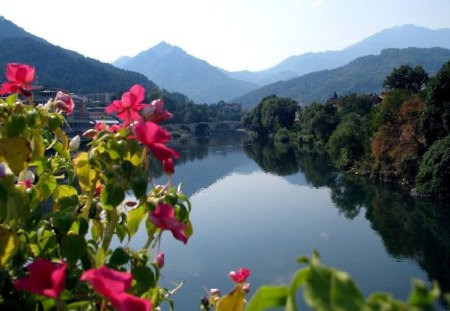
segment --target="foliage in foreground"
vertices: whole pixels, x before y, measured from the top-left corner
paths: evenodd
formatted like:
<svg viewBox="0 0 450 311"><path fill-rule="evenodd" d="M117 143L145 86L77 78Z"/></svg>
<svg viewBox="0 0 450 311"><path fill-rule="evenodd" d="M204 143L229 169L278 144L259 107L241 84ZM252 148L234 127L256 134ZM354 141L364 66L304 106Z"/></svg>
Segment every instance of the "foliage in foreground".
<svg viewBox="0 0 450 311"><path fill-rule="evenodd" d="M35 106L31 94L34 68L27 65L9 64L7 72L8 81L1 86L0 94L13 94L0 101L0 308L11 310L99 310L142 311L159 310L161 305L174 309L171 297L179 286L171 290L159 286L164 260L161 243L162 234L167 231L176 239L186 244L193 232L189 216L191 205L180 189L171 186L171 177L174 172L173 158L178 158L178 153L165 145L170 139L170 134L157 124L172 115L164 109L161 99L145 105L145 90L141 85L135 85L107 108L106 112L115 113L124 123L116 127L100 123L83 135L91 139L87 151L73 153L79 143L79 136L70 140L62 129L64 115L73 113L74 104L69 94L60 92L46 104ZM303 288L305 302L315 310L429 310L440 293L436 285L431 291L422 284L416 284L407 303L395 300L389 294L375 294L365 300L347 273L323 266L320 262L318 254L314 253L311 259L303 258L298 261L308 266L298 271L289 286L267 286L259 288L245 310L262 310L273 307L284 307L288 310L297 310L298 289ZM203 300L202 309L213 307L219 311L240 311L244 309L250 270L242 268L229 274L236 286L231 293L222 297L214 290ZM155 185L149 177L151 166L149 156L161 161L169 180L165 185ZM141 223L145 223L147 239L140 249L133 249L123 242L129 242L138 231ZM118 245L111 243L114 237Z"/></svg>
<svg viewBox="0 0 450 311"><path fill-rule="evenodd" d="M303 293L304 302L314 310L320 311L335 310L362 310L366 311L379 310L434 310L433 305L439 296L440 292L438 285L435 283L431 289L428 289L424 283L420 281L414 281L412 290L406 303L396 299L387 293L374 293L369 298L364 298L357 286L350 276L345 272L325 266L321 262L317 252L313 252L312 258L300 257L297 262L308 265L296 272L289 285L285 286L263 286L257 290L245 309L247 311L259 311L271 308L283 308L287 311L292 311L299 310L297 299L299 295L299 289L302 289Z"/></svg>

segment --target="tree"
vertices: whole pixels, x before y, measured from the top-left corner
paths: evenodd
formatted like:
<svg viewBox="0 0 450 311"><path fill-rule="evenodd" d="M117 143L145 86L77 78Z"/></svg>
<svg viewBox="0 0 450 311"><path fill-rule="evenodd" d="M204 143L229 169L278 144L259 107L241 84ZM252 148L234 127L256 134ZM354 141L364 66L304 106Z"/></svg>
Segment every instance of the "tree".
<svg viewBox="0 0 450 311"><path fill-rule="evenodd" d="M280 128L290 128L293 126L295 118L295 114L298 108L295 101L286 97L278 97L274 95L263 98L261 101L256 107L245 115L242 119L242 123L245 128L256 133L261 136L263 136L276 133Z"/></svg>
<svg viewBox="0 0 450 311"><path fill-rule="evenodd" d="M428 85L425 103L425 108L420 118L420 127L426 139L428 145L432 145L437 140L445 137L450 134L450 61L444 65Z"/></svg>
<svg viewBox="0 0 450 311"><path fill-rule="evenodd" d="M419 193L441 197L446 197L450 196L450 186L449 182L450 178L450 135L445 138L434 143L425 154L419 168L419 171L416 177L416 188Z"/></svg>
<svg viewBox="0 0 450 311"><path fill-rule="evenodd" d="M421 66L417 66L413 68L408 65L403 65L394 69L389 76L386 77L383 84L384 87L390 89L404 89L416 92L422 89L429 79L428 75L425 71Z"/></svg>

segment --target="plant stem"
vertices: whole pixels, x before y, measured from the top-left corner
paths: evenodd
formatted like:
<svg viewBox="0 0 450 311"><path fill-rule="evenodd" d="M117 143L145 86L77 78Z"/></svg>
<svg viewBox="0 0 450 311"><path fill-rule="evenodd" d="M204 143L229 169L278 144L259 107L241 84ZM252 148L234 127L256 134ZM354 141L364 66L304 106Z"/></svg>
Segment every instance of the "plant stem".
<svg viewBox="0 0 450 311"><path fill-rule="evenodd" d="M105 253L106 254L109 248L110 243L112 239L113 234L119 218L116 209L112 209L114 210L109 211L110 220L105 231L102 244L102 247Z"/></svg>

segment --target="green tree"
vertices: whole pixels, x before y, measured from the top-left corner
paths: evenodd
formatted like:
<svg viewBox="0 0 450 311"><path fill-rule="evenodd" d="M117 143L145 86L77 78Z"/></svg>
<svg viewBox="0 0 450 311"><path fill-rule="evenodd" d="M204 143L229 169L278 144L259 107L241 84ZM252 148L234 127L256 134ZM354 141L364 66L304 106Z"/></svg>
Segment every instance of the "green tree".
<svg viewBox="0 0 450 311"><path fill-rule="evenodd" d="M295 119L295 115L298 108L296 102L289 98L279 97L273 95L264 98L259 104L242 118L242 123L245 128L256 133L260 136L263 136L276 133L280 128L292 128Z"/></svg>
<svg viewBox="0 0 450 311"><path fill-rule="evenodd" d="M364 153L364 138L361 118L355 113L345 115L345 118L339 124L330 137L328 143L329 151L331 159L336 163L338 167L342 167L346 168L354 164L358 160L359 160Z"/></svg>
<svg viewBox="0 0 450 311"><path fill-rule="evenodd" d="M408 65L403 65L394 69L389 76L386 77L384 81L383 86L389 89L404 89L409 90L415 92L419 91L427 82L429 78L427 73L421 66L417 66L413 68Z"/></svg>
<svg viewBox="0 0 450 311"><path fill-rule="evenodd" d="M435 142L424 155L423 159L420 165L418 173L416 177L416 188L419 193L441 197L450 197L450 191L450 135L445 138Z"/></svg>
<svg viewBox="0 0 450 311"><path fill-rule="evenodd" d="M444 65L428 85L425 103L425 108L420 118L420 127L426 139L428 145L432 145L437 140L445 137L450 134L450 61Z"/></svg>

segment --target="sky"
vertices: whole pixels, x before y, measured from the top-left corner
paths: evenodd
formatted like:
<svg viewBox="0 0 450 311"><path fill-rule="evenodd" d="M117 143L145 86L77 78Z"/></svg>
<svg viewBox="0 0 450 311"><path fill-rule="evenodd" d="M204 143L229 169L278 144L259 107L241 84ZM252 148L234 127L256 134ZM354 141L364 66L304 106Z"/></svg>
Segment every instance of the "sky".
<svg viewBox="0 0 450 311"><path fill-rule="evenodd" d="M204 60L213 65L230 71L247 70L257 71L272 67L290 56L313 52L342 49L384 29L406 24L413 24L433 29L450 28L450 0L256 0L129 0L125 1L113 0L0 0L0 15L33 34L54 44L104 62L112 62L122 56L133 56L154 46L163 41L181 48L191 55Z"/></svg>

